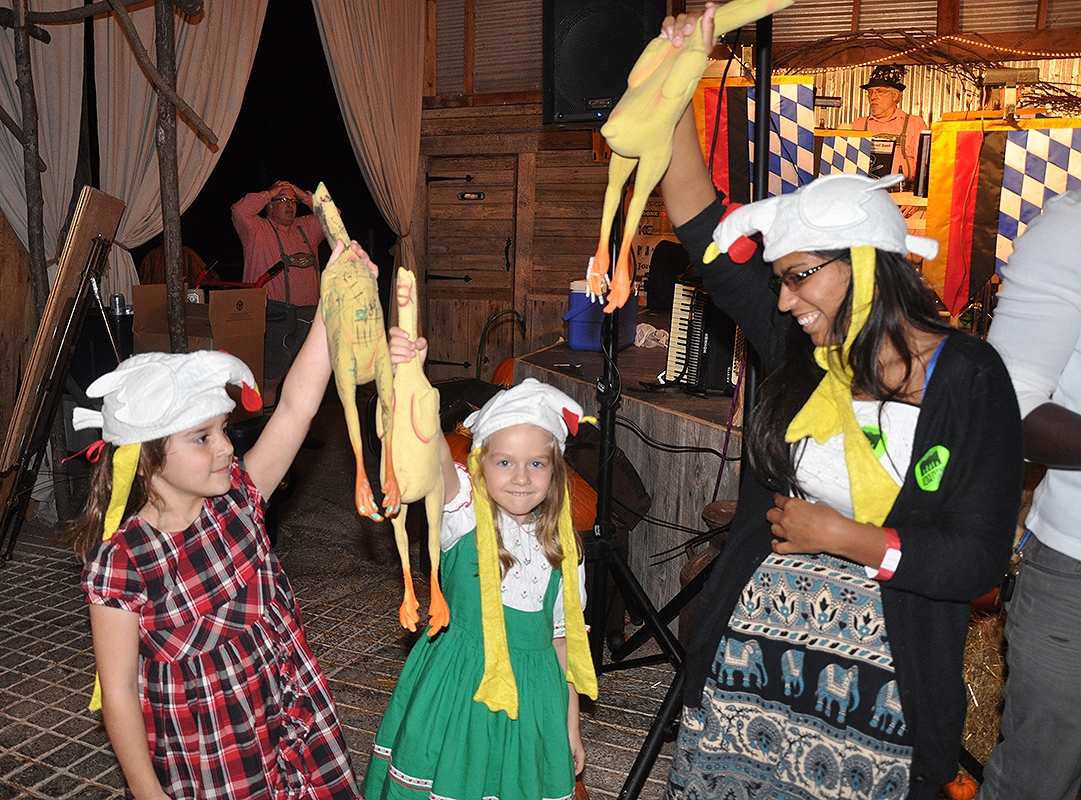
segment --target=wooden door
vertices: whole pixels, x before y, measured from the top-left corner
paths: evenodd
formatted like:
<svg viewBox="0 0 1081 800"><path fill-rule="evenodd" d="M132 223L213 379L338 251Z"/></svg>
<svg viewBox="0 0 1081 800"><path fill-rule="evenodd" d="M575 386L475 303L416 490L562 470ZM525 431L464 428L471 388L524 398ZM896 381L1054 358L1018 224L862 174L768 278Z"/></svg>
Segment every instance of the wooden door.
<svg viewBox="0 0 1081 800"><path fill-rule="evenodd" d="M427 295L428 376L433 381L477 376L479 351L485 326L491 321L480 360L480 377L489 381L500 361L513 355L514 336L521 338L520 328L511 312L514 308L514 286L516 171L516 155L480 155L430 158L427 176L428 211L426 287Z"/></svg>

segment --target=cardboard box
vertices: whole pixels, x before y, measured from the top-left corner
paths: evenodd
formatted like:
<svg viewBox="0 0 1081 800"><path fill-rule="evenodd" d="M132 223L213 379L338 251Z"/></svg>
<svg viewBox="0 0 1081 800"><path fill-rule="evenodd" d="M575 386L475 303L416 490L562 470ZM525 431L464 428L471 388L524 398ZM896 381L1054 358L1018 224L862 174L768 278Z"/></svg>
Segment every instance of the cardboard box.
<svg viewBox="0 0 1081 800"><path fill-rule="evenodd" d="M185 303L188 344L189 352L206 349L223 350L241 359L251 370L261 391L263 382L263 365L266 312L266 290L261 288L210 291L208 303ZM164 284L133 285L134 320L133 325L134 352L170 352L167 312L166 288ZM258 415L263 412L245 412L239 402L239 392L234 393L230 386L230 393L239 403L230 418L232 422Z"/></svg>

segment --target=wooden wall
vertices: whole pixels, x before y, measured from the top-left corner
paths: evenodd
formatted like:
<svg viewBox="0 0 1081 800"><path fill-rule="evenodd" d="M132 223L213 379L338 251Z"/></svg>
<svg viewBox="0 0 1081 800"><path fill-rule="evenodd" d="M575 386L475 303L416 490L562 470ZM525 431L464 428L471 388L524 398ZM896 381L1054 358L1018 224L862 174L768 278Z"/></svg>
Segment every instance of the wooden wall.
<svg viewBox="0 0 1081 800"><path fill-rule="evenodd" d="M495 318L488 332L480 377L488 379L502 360L531 352L567 336L562 316L567 310L569 282L584 278L589 258L596 250L608 165L593 159L593 130L561 130L542 125L540 103L526 102L506 105L457 108L428 108L424 112L415 220L424 222L417 241L418 276L425 309L426 335L430 338L429 375L434 380L476 376L480 338L487 323L500 312L517 312L525 327L510 313Z"/></svg>
<svg viewBox="0 0 1081 800"><path fill-rule="evenodd" d="M37 327L30 278L28 254L4 215L0 212L0 295L3 299L4 321L0 326L0 430L6 433L12 417L22 375L29 360Z"/></svg>

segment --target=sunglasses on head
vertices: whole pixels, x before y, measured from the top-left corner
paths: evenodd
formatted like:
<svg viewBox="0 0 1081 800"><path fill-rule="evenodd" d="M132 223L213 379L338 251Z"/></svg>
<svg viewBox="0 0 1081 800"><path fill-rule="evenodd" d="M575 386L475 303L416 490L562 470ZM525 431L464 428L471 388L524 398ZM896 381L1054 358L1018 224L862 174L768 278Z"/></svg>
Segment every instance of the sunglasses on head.
<svg viewBox="0 0 1081 800"><path fill-rule="evenodd" d="M796 291L806 279L824 267L839 260L843 260L843 256L839 256L800 272L786 272L783 276L773 275L768 279L768 284L775 294L779 295L782 286L787 287L791 291Z"/></svg>

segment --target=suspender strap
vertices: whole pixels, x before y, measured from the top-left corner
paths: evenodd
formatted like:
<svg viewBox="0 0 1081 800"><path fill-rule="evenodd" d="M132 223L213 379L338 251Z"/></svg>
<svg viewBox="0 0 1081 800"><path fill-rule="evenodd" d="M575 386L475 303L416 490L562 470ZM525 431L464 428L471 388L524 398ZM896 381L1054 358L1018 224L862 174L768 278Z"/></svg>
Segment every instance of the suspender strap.
<svg viewBox="0 0 1081 800"><path fill-rule="evenodd" d="M268 218L267 222L271 227L276 239L283 266L285 289L285 303L291 304L290 286L289 279L289 271L290 261L285 251L278 231L275 225ZM298 225L298 229L310 253L314 255L314 251L303 227Z"/></svg>
<svg viewBox="0 0 1081 800"><path fill-rule="evenodd" d="M906 179L910 179L914 173L914 168L905 146L907 138L906 134L911 115L904 112L905 118L900 134L879 133L874 135L893 138L897 146L900 146L903 159L906 171L905 175ZM869 115L865 118L864 129L865 132L869 132L869 121L871 117Z"/></svg>

